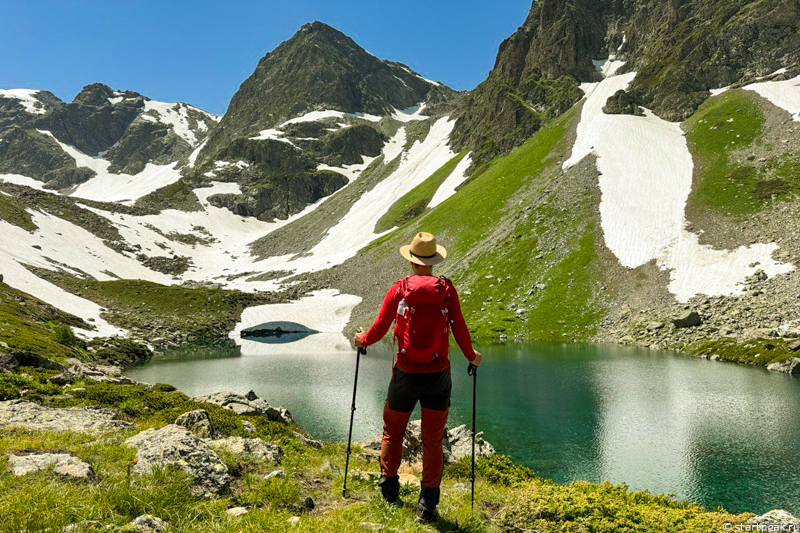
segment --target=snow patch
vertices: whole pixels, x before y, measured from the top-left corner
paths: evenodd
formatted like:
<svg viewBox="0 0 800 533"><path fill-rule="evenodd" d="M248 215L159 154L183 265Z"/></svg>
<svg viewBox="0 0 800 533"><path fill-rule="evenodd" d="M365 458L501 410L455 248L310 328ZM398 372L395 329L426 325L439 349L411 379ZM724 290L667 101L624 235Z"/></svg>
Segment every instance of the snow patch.
<svg viewBox="0 0 800 533"><path fill-rule="evenodd" d="M395 109L392 118L400 122L406 123L415 120L425 120L430 118L421 114L427 104L421 103L402 110Z"/></svg>
<svg viewBox="0 0 800 533"><path fill-rule="evenodd" d="M451 173L439 187L428 205L429 208L434 208L450 197L454 195L458 186L462 184L467 179L466 172L471 163L471 154L467 154L456 166Z"/></svg>
<svg viewBox="0 0 800 533"><path fill-rule="evenodd" d="M715 295L742 294L744 278L753 273L757 268L748 266L757 262L770 277L793 270L793 265L775 262L770 255L778 248L775 244L756 244L731 251L713 249L709 246L700 245L698 236L685 230L686 223L684 212L692 181L693 161L679 124L666 122L647 110L644 117L604 114L602 109L607 99L617 91L626 89L635 76L633 72L605 79L588 91L571 156L563 165L566 170L591 153L596 153L601 195L600 213L605 242L625 267L635 268L655 259L660 268L670 270L670 290L681 303L698 294Z"/></svg>
<svg viewBox="0 0 800 533"><path fill-rule="evenodd" d="M310 296L289 303L264 305L247 308L243 311L240 321L229 335L234 341L242 347L242 353L272 354L277 353L295 354L300 353L329 353L333 351L352 351L349 341L341 332L347 326L353 308L363 300L357 296L339 293L332 289L313 291ZM320 332L288 344L267 344L240 338L240 332L244 329L274 321L286 321L298 323Z"/></svg>
<svg viewBox="0 0 800 533"><path fill-rule="evenodd" d="M99 201L130 203L160 188L175 182L180 178L180 172L177 168L177 162L167 165L157 165L149 162L143 171L135 175L123 174L115 174L108 171L111 163L105 159L89 156L72 146L61 142L47 130L36 130L41 133L52 137L66 153L74 159L78 167L88 167L98 175L79 185L70 195L76 197Z"/></svg>
<svg viewBox="0 0 800 533"><path fill-rule="evenodd" d="M35 95L40 92L39 90L23 89L0 89L0 97L4 98L15 99L23 106L26 112L33 114L45 114L47 111Z"/></svg>
<svg viewBox="0 0 800 533"><path fill-rule="evenodd" d="M27 186L39 190L55 193L55 191L44 189L44 183L29 177L16 174L0 174L0 181L14 184Z"/></svg>
<svg viewBox="0 0 800 533"><path fill-rule="evenodd" d="M258 135L248 138L251 140L275 140L283 142L288 144L296 148L296 146L288 139L284 138L284 132L277 129L267 129L261 131Z"/></svg>
<svg viewBox="0 0 800 533"><path fill-rule="evenodd" d="M186 140L190 145L194 146L198 140L194 131L190 128L189 113L190 109L206 115L213 118L209 113L184 103L172 103L153 100L145 100L145 107L140 118L152 121L157 121L171 126L176 134Z"/></svg>
<svg viewBox="0 0 800 533"><path fill-rule="evenodd" d="M800 76L791 79L782 81L769 81L756 83L745 86L744 89L754 91L771 102L772 104L785 110L791 114L794 121L800 121Z"/></svg>

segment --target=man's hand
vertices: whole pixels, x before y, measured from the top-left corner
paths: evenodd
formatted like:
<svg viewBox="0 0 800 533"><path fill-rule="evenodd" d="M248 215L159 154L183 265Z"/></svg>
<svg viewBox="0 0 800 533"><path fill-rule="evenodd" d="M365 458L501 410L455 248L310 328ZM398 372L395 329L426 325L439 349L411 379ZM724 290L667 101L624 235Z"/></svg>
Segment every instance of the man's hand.
<svg viewBox="0 0 800 533"><path fill-rule="evenodd" d="M476 367L479 367L482 361L482 356L480 352L476 351L475 352L475 359L470 363Z"/></svg>
<svg viewBox="0 0 800 533"><path fill-rule="evenodd" d="M362 339L365 335L366 333L363 329L363 327L359 327L359 331L355 334L354 339L354 343L357 348L363 347L362 346Z"/></svg>

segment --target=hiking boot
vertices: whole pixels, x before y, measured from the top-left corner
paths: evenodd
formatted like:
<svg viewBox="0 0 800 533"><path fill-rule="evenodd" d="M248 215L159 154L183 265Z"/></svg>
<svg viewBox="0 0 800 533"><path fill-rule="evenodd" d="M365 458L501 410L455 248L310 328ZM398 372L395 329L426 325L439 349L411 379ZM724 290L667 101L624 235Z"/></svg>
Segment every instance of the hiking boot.
<svg viewBox="0 0 800 533"><path fill-rule="evenodd" d="M436 520L436 515L435 511L440 499L440 489L437 487L433 488L420 485L420 494L418 503L417 516L418 520L425 523L429 523Z"/></svg>
<svg viewBox="0 0 800 533"><path fill-rule="evenodd" d="M400 487L399 480L399 476L387 477L382 475L378 481L378 485L380 488L382 497L387 503L392 504L398 503Z"/></svg>

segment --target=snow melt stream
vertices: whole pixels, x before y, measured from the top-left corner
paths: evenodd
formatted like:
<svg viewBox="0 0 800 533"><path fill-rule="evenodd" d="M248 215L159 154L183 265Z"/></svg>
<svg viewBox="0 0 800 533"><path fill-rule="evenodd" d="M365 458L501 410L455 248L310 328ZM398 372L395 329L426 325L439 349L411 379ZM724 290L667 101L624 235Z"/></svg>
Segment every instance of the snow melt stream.
<svg viewBox="0 0 800 533"><path fill-rule="evenodd" d="M620 89L626 89L636 74L629 73L607 78L599 83L586 85L587 92L572 154L563 166L569 168L591 153L596 153L602 199L599 210L606 244L625 267L634 268L655 260L660 268L670 270L669 290L683 303L698 294L715 295L732 295L742 293L744 278L759 268L763 269L770 277L793 270L793 265L776 262L771 257L778 245L760 243L730 251L699 244L699 235L686 231L685 206L692 187L693 161L679 124L664 121L648 110L645 117L606 114L601 111L607 99Z"/></svg>

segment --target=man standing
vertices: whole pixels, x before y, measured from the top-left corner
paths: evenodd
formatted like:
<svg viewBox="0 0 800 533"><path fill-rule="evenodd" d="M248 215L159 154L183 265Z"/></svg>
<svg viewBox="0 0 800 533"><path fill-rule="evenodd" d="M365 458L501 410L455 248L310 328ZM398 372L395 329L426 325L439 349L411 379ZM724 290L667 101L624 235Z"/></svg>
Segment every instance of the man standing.
<svg viewBox="0 0 800 533"><path fill-rule="evenodd" d="M462 314L456 289L448 278L432 276L433 266L446 258L446 248L436 244L435 236L425 232L419 232L411 244L400 248L400 254L410 262L413 274L398 281L388 290L376 320L366 333L361 327L354 340L356 347L369 346L381 339L395 320L394 335L398 347L383 414L384 424L380 458L381 474L379 484L383 498L390 503L396 503L399 495L399 477L397 472L401 462L403 437L411 414L417 402L421 404L423 455L423 473L417 515L422 521L432 521L439 500L443 463L442 443L450 404L451 386L449 351L449 335L451 330L464 356L475 366L480 366L482 355L473 349L469 332Z"/></svg>

